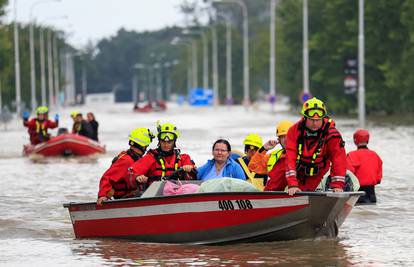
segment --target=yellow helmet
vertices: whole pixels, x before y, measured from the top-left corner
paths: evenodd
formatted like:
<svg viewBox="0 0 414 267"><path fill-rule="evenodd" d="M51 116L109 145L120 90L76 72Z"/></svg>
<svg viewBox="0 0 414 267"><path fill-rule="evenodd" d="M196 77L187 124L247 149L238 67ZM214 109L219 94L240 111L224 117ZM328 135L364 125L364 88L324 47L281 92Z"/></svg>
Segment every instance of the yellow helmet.
<svg viewBox="0 0 414 267"><path fill-rule="evenodd" d="M293 124L293 123L287 120L283 120L277 125L276 130L276 135L279 137L285 135L287 135L287 133L289 129Z"/></svg>
<svg viewBox="0 0 414 267"><path fill-rule="evenodd" d="M40 114L47 114L49 110L48 107L44 106L40 106L36 109L36 113L39 115Z"/></svg>
<svg viewBox="0 0 414 267"><path fill-rule="evenodd" d="M263 143L262 139L258 134L252 133L248 135L247 135L243 142L244 145L251 145L259 148L262 147Z"/></svg>
<svg viewBox="0 0 414 267"><path fill-rule="evenodd" d="M136 128L130 132L129 137L130 142L132 142L139 145L143 147L146 147L150 145L154 137L154 136L151 131L147 128Z"/></svg>
<svg viewBox="0 0 414 267"><path fill-rule="evenodd" d="M76 111L72 111L70 114L71 117L74 118L80 113L79 111L75 110Z"/></svg>
<svg viewBox="0 0 414 267"><path fill-rule="evenodd" d="M317 119L321 119L327 115L327 110L324 103L320 100L315 97L312 98L308 100L303 104L301 114L305 116L306 118Z"/></svg>
<svg viewBox="0 0 414 267"><path fill-rule="evenodd" d="M158 120L157 123L157 136L159 140L167 141L172 140L176 140L180 135L180 133L177 128L174 124L168 123L160 124Z"/></svg>

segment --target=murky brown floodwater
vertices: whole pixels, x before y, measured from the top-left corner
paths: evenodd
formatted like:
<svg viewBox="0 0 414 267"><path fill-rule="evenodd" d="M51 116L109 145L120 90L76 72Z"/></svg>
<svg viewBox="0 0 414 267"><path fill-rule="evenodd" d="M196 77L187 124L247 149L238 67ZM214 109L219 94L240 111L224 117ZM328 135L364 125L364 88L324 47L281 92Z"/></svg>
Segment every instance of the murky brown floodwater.
<svg viewBox="0 0 414 267"><path fill-rule="evenodd" d="M167 113L137 114L130 112L131 105L100 106L82 110L94 111L100 124L100 139L106 144L108 153L97 158L32 160L21 156L22 147L28 140L25 129L17 122L10 124L7 131L0 130L0 265L61 265L74 266L131 265L161 266L188 265L216 266L233 265L245 266L250 265L339 266L359 265L364 266L413 266L414 222L413 196L414 182L414 127L369 126L372 136L370 146L382 156L384 163L384 176L382 184L378 186L378 204L374 206L356 206L341 228L338 239L300 240L285 242L262 243L225 246L200 246L145 244L127 241L107 240L75 240L70 219L62 203L72 201L95 201L100 177L109 165L112 158L121 150L127 147L127 135L132 128L143 126L155 129L155 120L170 121L178 125L183 133L177 145L193 157L198 165L203 164L210 156L211 143L219 137L228 138L235 149L241 149L244 136L251 132L257 132L267 139L273 136L275 123L284 118L295 120L299 118L281 111L272 114L266 110L246 112L243 108L204 108L198 109L173 107ZM347 150L353 149L352 134L356 126L356 120L338 120L337 124L347 143ZM62 126L71 126L68 110L61 110Z"/></svg>

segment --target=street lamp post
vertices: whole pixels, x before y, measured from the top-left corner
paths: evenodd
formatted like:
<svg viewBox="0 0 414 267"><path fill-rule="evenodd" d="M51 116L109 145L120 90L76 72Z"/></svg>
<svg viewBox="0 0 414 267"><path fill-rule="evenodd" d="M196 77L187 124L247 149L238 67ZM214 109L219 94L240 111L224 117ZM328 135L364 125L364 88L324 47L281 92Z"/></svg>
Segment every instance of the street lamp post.
<svg viewBox="0 0 414 267"><path fill-rule="evenodd" d="M270 13L271 17L270 22L270 57L269 61L270 65L269 72L270 70L269 77L270 86L269 87L270 91L270 95L272 106L273 108L273 102L274 104L273 98L275 97L276 91L276 72L275 74L276 67L275 62L276 58L275 49L275 43L276 37L275 24L276 20L275 18L276 0L271 0L270 5Z"/></svg>
<svg viewBox="0 0 414 267"><path fill-rule="evenodd" d="M52 46L53 60L54 82L54 90L56 107L58 108L60 107L59 94L60 90L59 71L59 60L58 43L58 39L57 34L54 34L53 43L52 42L53 48Z"/></svg>
<svg viewBox="0 0 414 267"><path fill-rule="evenodd" d="M197 52L197 48L196 41L194 40L191 41L192 47L192 84L194 88L197 88L198 86L198 65Z"/></svg>
<svg viewBox="0 0 414 267"><path fill-rule="evenodd" d="M244 75L244 97L243 102L246 107L250 105L249 80L249 47L248 26L248 12L247 7L243 1L233 0L225 0L222 2L217 2L220 3L233 3L237 4L241 7L243 16L243 59L244 65L243 69Z"/></svg>
<svg viewBox="0 0 414 267"><path fill-rule="evenodd" d="M45 47L44 33L43 28L40 28L40 32L39 30L40 36L40 61L41 81L41 102L42 106L45 106L46 104L46 84L45 65Z"/></svg>
<svg viewBox="0 0 414 267"><path fill-rule="evenodd" d="M359 0L359 29L358 40L359 44L358 45L359 50L358 57L358 71L359 69L358 77L359 81L358 82L359 87L358 90L358 109L359 125L361 128L365 128L366 121L365 120L365 82L364 59L364 0Z"/></svg>
<svg viewBox="0 0 414 267"><path fill-rule="evenodd" d="M145 65L143 64L137 63L132 67L134 68L133 85L133 92L132 94L134 105L136 105L138 104L140 99L139 96L139 92L140 90L138 85L139 81L139 76L142 76L140 72L141 68L145 70ZM139 72L137 76L137 71Z"/></svg>
<svg viewBox="0 0 414 267"><path fill-rule="evenodd" d="M303 0L303 90L305 94L309 94L310 93L309 84L309 61L308 40L308 0Z"/></svg>
<svg viewBox="0 0 414 267"><path fill-rule="evenodd" d="M192 42L190 41L180 40L180 38L179 37L175 37L171 42L172 45L176 45L181 44L185 45L187 48L187 95L192 87L194 87L194 85L192 83L192 64L190 64L192 56Z"/></svg>
<svg viewBox="0 0 414 267"><path fill-rule="evenodd" d="M231 25L230 18L221 13L217 13L217 15L225 19L226 25L226 104L230 106L233 102L232 91L232 54L231 33Z"/></svg>
<svg viewBox="0 0 414 267"><path fill-rule="evenodd" d="M33 111L36 107L37 105L36 94L36 83L35 62L34 41L34 26L35 22L33 18L33 12L35 7L40 4L50 2L57 2L61 0L46 0L44 1L40 1L36 2L31 6L30 11L29 22L30 20L29 29L29 39L30 53L31 85L31 107ZM47 104L45 102L47 101L43 100L44 94L42 90L42 105L43 105Z"/></svg>
<svg viewBox="0 0 414 267"><path fill-rule="evenodd" d="M19 47L19 37L17 19L17 0L15 0L14 3L14 42L15 62L15 88L16 94L15 98L16 106L16 113L20 115L21 109L21 95L20 74L20 68Z"/></svg>
<svg viewBox="0 0 414 267"><path fill-rule="evenodd" d="M218 70L218 58L217 35L217 31L215 26L214 25L211 27L212 31L212 45L213 45L212 49L212 53L213 73L213 91L214 89L213 95L214 99L213 103L215 106L219 105L219 89Z"/></svg>
<svg viewBox="0 0 414 267"><path fill-rule="evenodd" d="M200 35L203 45L203 88L207 89L208 87L208 45L206 33L199 31L191 31L187 29L183 31L183 34L185 34ZM193 78L197 78L197 82L194 87L198 87L198 71L194 74L194 70L193 73ZM195 55L197 58L197 49ZM199 70L195 69L195 72ZM198 65L199 64L195 65L198 66Z"/></svg>
<svg viewBox="0 0 414 267"><path fill-rule="evenodd" d="M159 63L155 63L153 66L156 71L155 71L156 89L156 100L162 100L162 80L161 74L162 70L161 64Z"/></svg>
<svg viewBox="0 0 414 267"><path fill-rule="evenodd" d="M54 86L53 75L52 46L52 33L50 29L47 32L47 51L48 77L49 97L49 105L51 108L54 107L55 103L54 100Z"/></svg>

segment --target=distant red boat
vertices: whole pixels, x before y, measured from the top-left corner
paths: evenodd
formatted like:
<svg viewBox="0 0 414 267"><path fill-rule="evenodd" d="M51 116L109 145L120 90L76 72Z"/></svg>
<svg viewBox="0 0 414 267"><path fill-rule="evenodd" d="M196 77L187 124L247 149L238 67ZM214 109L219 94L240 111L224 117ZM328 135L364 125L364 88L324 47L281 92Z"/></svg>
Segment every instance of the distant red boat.
<svg viewBox="0 0 414 267"><path fill-rule="evenodd" d="M80 156L86 156L98 153L106 153L105 146L93 140L83 136L72 134L63 134L52 138L47 142L36 145L25 145L23 153L26 155L31 155L35 154L45 156L67 156L71 155Z"/></svg>
<svg viewBox="0 0 414 267"><path fill-rule="evenodd" d="M158 112L161 111L165 111L167 108L167 106L165 102L163 101L154 101L156 102L149 103L141 107L138 106L138 105L134 107L134 111L137 112L145 113L154 111Z"/></svg>

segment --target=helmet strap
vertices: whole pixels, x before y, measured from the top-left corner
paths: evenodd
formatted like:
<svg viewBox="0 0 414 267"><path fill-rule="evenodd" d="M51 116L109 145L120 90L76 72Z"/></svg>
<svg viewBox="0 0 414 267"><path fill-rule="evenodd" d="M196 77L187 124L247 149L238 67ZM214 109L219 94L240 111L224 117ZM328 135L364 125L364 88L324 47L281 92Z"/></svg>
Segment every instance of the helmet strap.
<svg viewBox="0 0 414 267"><path fill-rule="evenodd" d="M142 146L130 140L129 143L129 145L135 148L136 148L142 152L143 155L146 151L146 148L145 148Z"/></svg>

